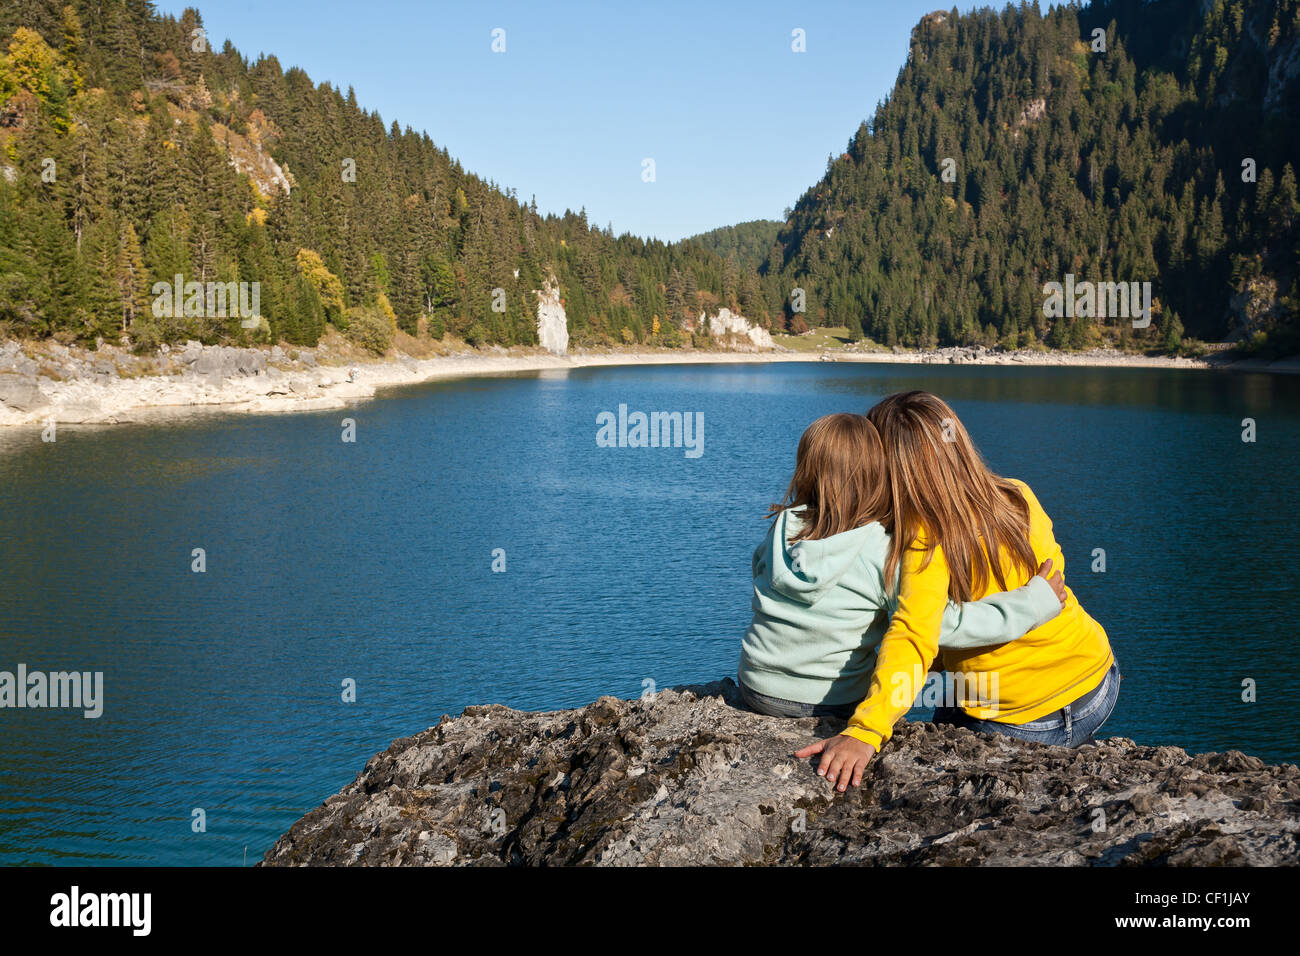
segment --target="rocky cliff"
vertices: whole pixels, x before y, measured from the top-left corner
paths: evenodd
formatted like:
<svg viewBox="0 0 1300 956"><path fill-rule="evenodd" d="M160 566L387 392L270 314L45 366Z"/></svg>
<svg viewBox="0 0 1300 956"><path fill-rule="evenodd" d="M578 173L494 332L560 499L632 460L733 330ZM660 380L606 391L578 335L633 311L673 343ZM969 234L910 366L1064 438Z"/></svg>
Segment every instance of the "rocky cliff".
<svg viewBox="0 0 1300 956"><path fill-rule="evenodd" d="M567 317L558 284L554 277L550 275L542 290L535 291L538 297L537 316L538 343L541 347L556 355L563 355L567 351L569 339L567 327Z"/></svg>
<svg viewBox="0 0 1300 956"><path fill-rule="evenodd" d="M706 322L711 338L722 340L728 340L736 344L745 344L764 349L775 348L770 332L753 324L745 317L735 313L724 307L714 317L702 312L696 327L703 327Z"/></svg>
<svg viewBox="0 0 1300 956"><path fill-rule="evenodd" d="M905 724L871 765L861 788L838 796L793 751L810 740L842 729L837 721L771 719L743 710L732 680L665 691L638 701L604 697L578 710L528 714L499 706L473 707L374 756L353 783L302 818L268 851L261 865L443 865L904 864L1192 865L1295 864L1300 858L1300 769L1292 765L1271 766L1236 751L1190 756L1178 747L1145 747L1120 737L1071 751L923 723Z"/></svg>

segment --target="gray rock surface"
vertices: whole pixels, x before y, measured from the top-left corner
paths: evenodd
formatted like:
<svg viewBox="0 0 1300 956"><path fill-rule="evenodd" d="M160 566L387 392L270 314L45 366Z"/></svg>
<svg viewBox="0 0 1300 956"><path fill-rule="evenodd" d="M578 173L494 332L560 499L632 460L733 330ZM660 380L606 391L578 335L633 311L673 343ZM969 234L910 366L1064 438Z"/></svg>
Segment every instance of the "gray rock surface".
<svg viewBox="0 0 1300 956"><path fill-rule="evenodd" d="M794 751L808 741L840 731L842 722L769 718L743 710L732 680L659 692L648 700L604 698L577 710L527 714L497 705L471 708L374 756L353 783L299 820L266 854L261 865L465 865L884 864L1193 865L1296 864L1300 855L1300 769L1293 765L1272 766L1236 751L1191 756L1177 747L1148 747L1118 737L1072 751L924 723L904 724L871 764L862 787L837 796Z"/></svg>
<svg viewBox="0 0 1300 956"><path fill-rule="evenodd" d="M214 346L203 349L192 364L193 371L198 374L218 378L257 375L266 369L266 355L261 350ZM183 361L190 354L187 350L186 356L182 356Z"/></svg>
<svg viewBox="0 0 1300 956"><path fill-rule="evenodd" d="M51 416L58 424L79 424L94 421L100 417L103 410L101 404L93 399L77 402L69 403L60 407Z"/></svg>
<svg viewBox="0 0 1300 956"><path fill-rule="evenodd" d="M537 329L539 346L556 355L564 355L568 349L569 335L567 328L567 316L561 295L559 285L553 275L548 277L541 290L534 290L538 297L537 314Z"/></svg>
<svg viewBox="0 0 1300 956"><path fill-rule="evenodd" d="M38 385L34 376L0 373L0 404L19 411L31 411L46 405L45 398Z"/></svg>
<svg viewBox="0 0 1300 956"><path fill-rule="evenodd" d="M8 343L5 348L0 349L0 373L10 373L23 376L34 376L38 370L38 363L21 352L19 346L15 343Z"/></svg>

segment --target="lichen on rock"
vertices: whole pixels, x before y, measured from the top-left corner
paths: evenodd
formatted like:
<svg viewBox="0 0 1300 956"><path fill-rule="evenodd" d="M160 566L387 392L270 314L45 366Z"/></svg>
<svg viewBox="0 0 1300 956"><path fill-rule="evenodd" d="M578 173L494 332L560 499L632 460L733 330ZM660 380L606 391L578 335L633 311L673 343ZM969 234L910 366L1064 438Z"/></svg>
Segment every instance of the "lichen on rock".
<svg viewBox="0 0 1300 956"><path fill-rule="evenodd" d="M374 756L353 783L299 820L266 854L262 865L781 865L890 864L1196 865L1295 864L1300 857L1300 771L1293 765L1272 766L1236 751L1191 756L1176 747L1148 747L1117 737L1072 751L925 723L905 723L870 765L862 787L837 796L793 750L843 728L833 720L769 718L744 710L733 681L671 689L637 701L605 697L577 710L525 714L499 705L471 708Z"/></svg>

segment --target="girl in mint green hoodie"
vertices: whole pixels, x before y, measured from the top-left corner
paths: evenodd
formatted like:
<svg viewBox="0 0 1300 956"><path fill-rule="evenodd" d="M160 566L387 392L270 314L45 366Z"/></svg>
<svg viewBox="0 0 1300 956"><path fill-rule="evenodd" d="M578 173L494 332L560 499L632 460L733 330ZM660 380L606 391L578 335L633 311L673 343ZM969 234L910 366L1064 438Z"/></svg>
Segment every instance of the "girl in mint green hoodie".
<svg viewBox="0 0 1300 956"><path fill-rule="evenodd" d="M742 695L752 710L775 716L831 716L847 718L867 695L877 649L897 601L898 581L883 578L891 538L880 522L888 513L888 488L881 443L874 427L865 416L843 413L818 418L803 434L798 447L796 469L784 502L771 508L772 525L753 557L753 619L743 641L738 679ZM1060 574L1053 575L1050 561L1024 587L961 605L950 603L944 615L940 647L965 649L1011 642L1060 613L1065 589Z"/></svg>

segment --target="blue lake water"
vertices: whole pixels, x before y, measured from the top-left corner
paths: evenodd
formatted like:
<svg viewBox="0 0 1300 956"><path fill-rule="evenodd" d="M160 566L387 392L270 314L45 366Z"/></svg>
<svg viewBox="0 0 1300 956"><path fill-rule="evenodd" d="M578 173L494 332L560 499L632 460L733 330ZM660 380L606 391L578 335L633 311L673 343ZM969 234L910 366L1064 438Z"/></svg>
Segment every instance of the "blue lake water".
<svg viewBox="0 0 1300 956"><path fill-rule="evenodd" d="M0 669L104 671L104 716L91 721L72 711L0 709L0 864L65 862L251 865L294 820L351 780L372 754L470 704L501 702L524 710L578 706L604 694L637 697L648 679L660 687L732 675L750 607L750 552L763 535L766 506L784 493L801 429L821 413L864 410L890 391L925 387L950 399L996 471L1028 481L1054 521L1070 587L1110 635L1126 679L1118 709L1103 732L1200 751L1238 748L1276 762L1298 760L1295 551L1300 529L1300 377L1165 370L776 364L602 368L461 381L401 389L345 411L61 430L53 445L32 431L0 433ZM597 448L596 415L619 408L703 413L703 451ZM341 442L343 417L356 419L356 443ZM206 549L206 572L191 571L192 549ZM1242 419L1255 419L1258 440L1242 442ZM206 833L191 832L195 807L206 812ZM506 573L493 573L493 549L505 549ZM1095 548L1105 549L1106 572L1091 571ZM1256 681L1256 701L1242 702L1243 680ZM341 700L344 680L356 681L356 702Z"/></svg>

